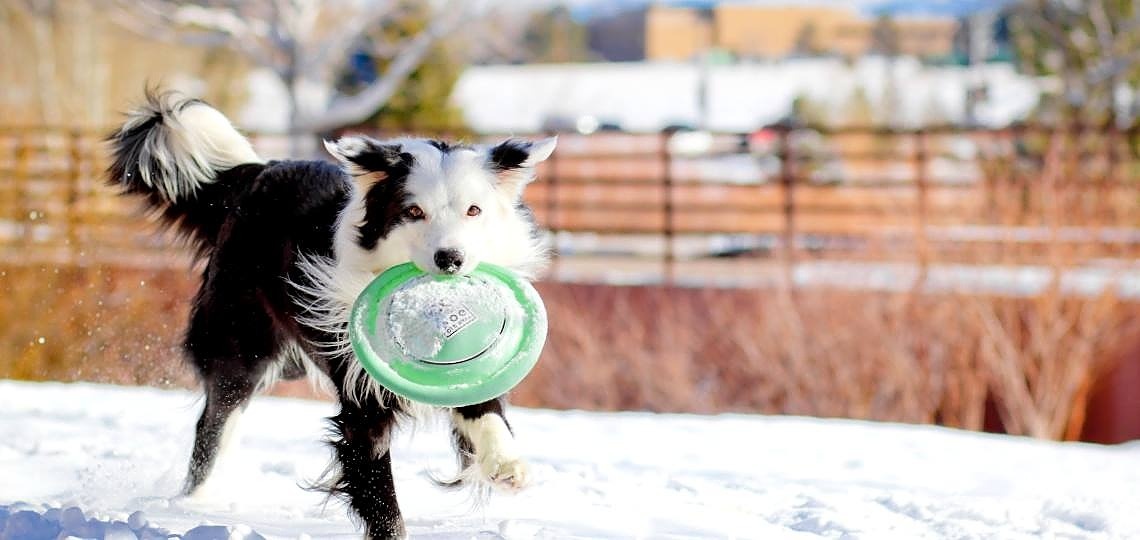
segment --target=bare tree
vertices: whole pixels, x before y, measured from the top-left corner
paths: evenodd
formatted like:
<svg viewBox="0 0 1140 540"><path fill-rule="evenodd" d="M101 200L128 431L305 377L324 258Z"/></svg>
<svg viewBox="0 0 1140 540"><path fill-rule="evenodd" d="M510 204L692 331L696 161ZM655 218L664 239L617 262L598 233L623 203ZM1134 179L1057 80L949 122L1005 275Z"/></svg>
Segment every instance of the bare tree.
<svg viewBox="0 0 1140 540"><path fill-rule="evenodd" d="M425 58L434 44L482 11L483 2L440 0L430 2L426 23L418 33L397 41L381 41L372 30L405 17L423 16L424 9L415 9L405 0L108 0L124 24L155 38L190 44L225 47L238 53L255 65L271 70L287 90L290 101L289 132L294 135L317 133L366 119L384 104ZM354 94L339 93L336 83L351 53L361 50L387 61L387 69Z"/></svg>
<svg viewBox="0 0 1140 540"><path fill-rule="evenodd" d="M1121 103L1119 91L1126 86L1135 86L1140 80L1140 0L1026 0L1013 11L1011 21L1023 69L1031 73L1053 75L1057 78L1066 116L1072 119L1079 115L1087 119L1112 118L1119 123L1132 122L1132 103Z"/></svg>
<svg viewBox="0 0 1140 540"><path fill-rule="evenodd" d="M41 99L41 108L45 123L51 125L58 124L61 116L59 109L59 99L55 91L56 66L54 59L54 44L52 38L52 27L50 19L54 11L55 3L51 0L24 0L13 4L18 9L22 8L31 15L31 26L33 38L33 48L37 57L35 64L37 77L37 85Z"/></svg>

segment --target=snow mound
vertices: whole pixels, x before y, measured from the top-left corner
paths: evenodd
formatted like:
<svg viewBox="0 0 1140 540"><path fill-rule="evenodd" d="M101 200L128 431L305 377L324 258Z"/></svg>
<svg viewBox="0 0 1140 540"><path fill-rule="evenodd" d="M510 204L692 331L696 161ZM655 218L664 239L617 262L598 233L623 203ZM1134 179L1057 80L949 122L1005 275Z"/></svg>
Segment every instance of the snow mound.
<svg viewBox="0 0 1140 540"><path fill-rule="evenodd" d="M446 477L455 470L445 423L425 425L396 437L393 463L400 500L411 537L436 539L629 538L901 539L974 538L1026 539L1047 538L1088 539L1140 538L1140 445L1061 444L931 427L838 420L746 415L703 416L515 409L511 417L522 453L531 463L534 485L517 496L495 495L484 507L474 508L470 494L436 489L430 477ZM181 537L189 540L359 537L359 530L339 505L301 487L320 475L330 455L322 440L333 407L330 403L258 397L245 412L233 452L223 458L206 495L192 500L178 497L200 401L189 392L95 385L0 381L0 540L92 538L121 540Z"/></svg>
<svg viewBox="0 0 1140 540"><path fill-rule="evenodd" d="M136 511L127 516L125 521L116 520L103 516L87 518L82 509L74 506L63 508L17 502L10 505L0 505L0 538L7 540L39 540L76 539L117 540L164 540L174 537L184 540L267 540L262 536L243 525L234 526L200 525L180 535L172 534L164 529L151 527L143 511Z"/></svg>

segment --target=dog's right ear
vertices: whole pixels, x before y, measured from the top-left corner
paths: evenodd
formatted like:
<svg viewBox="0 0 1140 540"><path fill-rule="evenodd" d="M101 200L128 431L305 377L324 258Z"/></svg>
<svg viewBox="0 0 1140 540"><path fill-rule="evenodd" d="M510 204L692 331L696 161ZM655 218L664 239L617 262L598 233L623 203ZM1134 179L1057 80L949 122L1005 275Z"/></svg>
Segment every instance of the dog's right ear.
<svg viewBox="0 0 1140 540"><path fill-rule="evenodd" d="M488 149L487 163L498 179L498 187L516 199L520 197L524 186L534 180L537 165L551 156L557 143L557 136L535 141L531 141L515 139L508 139Z"/></svg>
<svg viewBox="0 0 1140 540"><path fill-rule="evenodd" d="M334 141L325 140L324 144L327 151L341 163L346 173L353 177L356 182L365 187L400 174L406 175L411 168L412 155L403 152L400 144L386 144L366 136L347 136Z"/></svg>

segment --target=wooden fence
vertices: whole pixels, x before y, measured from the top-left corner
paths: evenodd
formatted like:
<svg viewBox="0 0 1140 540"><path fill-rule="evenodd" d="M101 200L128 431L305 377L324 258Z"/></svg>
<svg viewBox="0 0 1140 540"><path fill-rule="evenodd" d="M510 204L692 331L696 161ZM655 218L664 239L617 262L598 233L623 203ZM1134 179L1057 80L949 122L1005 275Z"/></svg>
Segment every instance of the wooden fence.
<svg viewBox="0 0 1140 540"><path fill-rule="evenodd" d="M541 224L556 234L559 247L577 257L604 252L633 264L657 261L667 282L686 261L746 253L789 266L802 259L835 257L917 261L986 259L1038 263L1049 245L1069 244L1068 256L1085 260L1140 257L1140 189L1133 131L1079 128L1063 131L1025 127L996 130L933 129L896 131L868 129L832 130L777 127L750 134L566 135L525 195ZM68 129L0 129L0 261L88 265L111 262L139 266L184 265L186 255L146 224L135 201L119 198L101 179L107 160L100 132Z"/></svg>
<svg viewBox="0 0 1140 540"><path fill-rule="evenodd" d="M0 130L0 261L8 263L38 263L86 265L113 262L130 266L162 266L186 261L185 257L150 227L137 202L118 197L115 190L105 184L103 173L109 161L102 140L105 132L43 128L39 129Z"/></svg>

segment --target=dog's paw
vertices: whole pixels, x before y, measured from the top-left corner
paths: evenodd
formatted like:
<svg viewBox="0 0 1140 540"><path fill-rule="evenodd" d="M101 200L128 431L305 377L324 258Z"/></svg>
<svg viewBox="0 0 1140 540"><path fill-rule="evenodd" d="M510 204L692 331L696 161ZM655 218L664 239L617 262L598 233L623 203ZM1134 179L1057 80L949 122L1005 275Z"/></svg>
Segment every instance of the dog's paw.
<svg viewBox="0 0 1140 540"><path fill-rule="evenodd" d="M480 467L484 480L497 488L513 492L519 491L527 487L530 481L528 465L522 460L517 458L506 458L502 456L488 456L484 459L480 459Z"/></svg>

